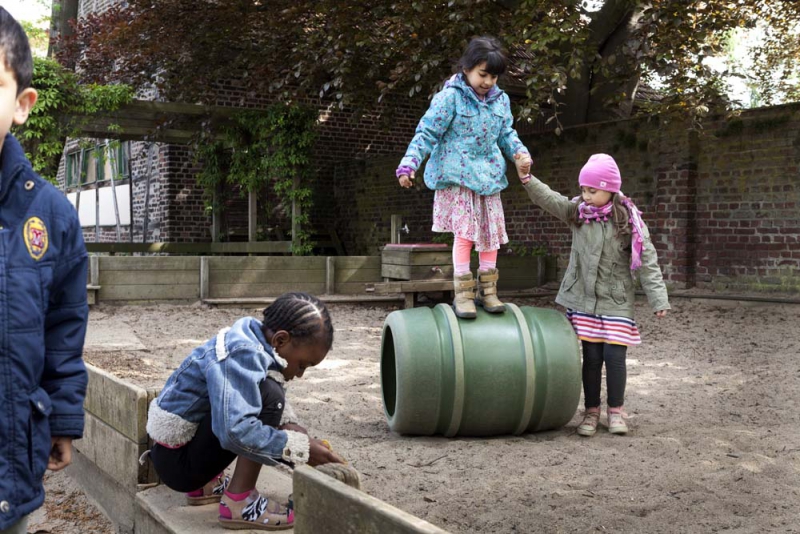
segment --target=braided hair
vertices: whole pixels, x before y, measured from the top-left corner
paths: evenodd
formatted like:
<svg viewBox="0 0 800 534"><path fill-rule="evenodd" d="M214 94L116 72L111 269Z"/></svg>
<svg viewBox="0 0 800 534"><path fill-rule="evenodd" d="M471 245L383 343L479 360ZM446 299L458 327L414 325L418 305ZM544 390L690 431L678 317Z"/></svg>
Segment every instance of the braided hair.
<svg viewBox="0 0 800 534"><path fill-rule="evenodd" d="M306 293L298 292L290 292L282 295L263 311L263 330L265 334L269 330L273 332L284 330L289 333L292 339L300 343L310 343L318 340L324 344L329 351L333 342L333 327L327 307L316 297Z"/></svg>

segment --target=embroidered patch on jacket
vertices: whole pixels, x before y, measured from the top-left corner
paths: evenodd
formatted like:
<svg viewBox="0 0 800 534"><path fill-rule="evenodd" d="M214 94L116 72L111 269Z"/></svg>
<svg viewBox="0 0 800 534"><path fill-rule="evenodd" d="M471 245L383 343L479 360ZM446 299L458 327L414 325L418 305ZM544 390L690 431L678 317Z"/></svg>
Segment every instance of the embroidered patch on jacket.
<svg viewBox="0 0 800 534"><path fill-rule="evenodd" d="M23 235L26 246L31 257L35 260L40 260L44 255L48 248L49 242L47 229L44 222L37 217L31 217L25 223L23 229Z"/></svg>

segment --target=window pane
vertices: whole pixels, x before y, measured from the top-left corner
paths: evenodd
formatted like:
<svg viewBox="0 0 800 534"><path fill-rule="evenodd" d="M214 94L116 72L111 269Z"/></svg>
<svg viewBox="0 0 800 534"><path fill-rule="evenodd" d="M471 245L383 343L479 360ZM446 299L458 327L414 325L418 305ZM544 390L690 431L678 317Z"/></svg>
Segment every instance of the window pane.
<svg viewBox="0 0 800 534"><path fill-rule="evenodd" d="M101 166L101 175L98 177L99 181L106 181L112 179L112 163L111 152L112 148L108 146L102 147L102 152L104 159ZM118 176L114 176L115 179L118 179Z"/></svg>
<svg viewBox="0 0 800 534"><path fill-rule="evenodd" d="M78 171L78 166L80 154L80 151L67 154L66 169L66 183L67 187L73 187L77 185L79 172Z"/></svg>
<svg viewBox="0 0 800 534"><path fill-rule="evenodd" d="M85 166L84 164L85 175L82 184L92 184L96 182L97 178L97 156L95 150L84 150L84 158Z"/></svg>
<svg viewBox="0 0 800 534"><path fill-rule="evenodd" d="M117 162L119 177L122 178L126 178L128 169L127 158L127 154L130 146L128 142L120 142L118 146L117 153Z"/></svg>

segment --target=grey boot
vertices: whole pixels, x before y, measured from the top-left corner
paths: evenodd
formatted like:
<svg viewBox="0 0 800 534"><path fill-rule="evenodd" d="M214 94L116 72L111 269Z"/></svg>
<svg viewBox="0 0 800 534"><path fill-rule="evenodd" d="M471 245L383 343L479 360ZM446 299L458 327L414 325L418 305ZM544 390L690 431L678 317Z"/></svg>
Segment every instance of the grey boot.
<svg viewBox="0 0 800 534"><path fill-rule="evenodd" d="M486 271L478 271L479 290L476 299L477 304L481 305L487 312L494 313L503 313L505 310L505 305L497 298L497 282L499 278L499 271L496 269L490 269Z"/></svg>
<svg viewBox="0 0 800 534"><path fill-rule="evenodd" d="M477 315L475 304L475 291L476 283L471 272L460 276L454 275L454 287L455 297L453 305L457 316L463 318L475 318Z"/></svg>

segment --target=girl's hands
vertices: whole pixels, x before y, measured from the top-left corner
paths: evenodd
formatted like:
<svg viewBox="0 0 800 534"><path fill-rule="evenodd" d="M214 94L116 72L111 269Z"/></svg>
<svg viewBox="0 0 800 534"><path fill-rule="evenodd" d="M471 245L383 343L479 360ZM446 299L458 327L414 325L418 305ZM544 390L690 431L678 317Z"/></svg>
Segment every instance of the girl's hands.
<svg viewBox="0 0 800 534"><path fill-rule="evenodd" d="M529 175L532 163L532 160L529 154L522 152L517 152L514 156L515 163L518 175L521 179Z"/></svg>
<svg viewBox="0 0 800 534"><path fill-rule="evenodd" d="M415 176L415 171L411 171L410 175L401 174L398 179L400 186L404 188L409 188L413 185L413 181Z"/></svg>
<svg viewBox="0 0 800 534"><path fill-rule="evenodd" d="M308 464L313 467L314 466L330 463L346 463L344 459L330 449L329 445L320 440L309 438L309 459Z"/></svg>
<svg viewBox="0 0 800 534"><path fill-rule="evenodd" d="M656 317L661 318L665 317L667 314L668 310L664 309L666 310L661 310L657 312L655 312Z"/></svg>

